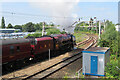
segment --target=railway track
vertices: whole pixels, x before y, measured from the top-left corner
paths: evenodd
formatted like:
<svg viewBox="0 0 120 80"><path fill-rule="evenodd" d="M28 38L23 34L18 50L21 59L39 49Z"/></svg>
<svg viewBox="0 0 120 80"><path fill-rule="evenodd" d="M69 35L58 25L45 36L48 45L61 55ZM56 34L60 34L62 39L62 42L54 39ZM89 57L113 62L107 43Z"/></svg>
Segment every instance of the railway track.
<svg viewBox="0 0 120 80"><path fill-rule="evenodd" d="M91 44L93 45L89 46L90 47L95 47L97 42L97 38L92 35L87 35L90 37L88 39L84 41L77 44L77 47L82 46L79 48L87 49L87 47L82 47L85 46L89 43L92 42Z"/></svg>
<svg viewBox="0 0 120 80"><path fill-rule="evenodd" d="M73 62L82 57L80 54L80 53L77 54L64 60L62 60L62 61L47 68L39 72L29 76L22 80L24 80L32 78L38 78L43 79L56 72L66 66Z"/></svg>
<svg viewBox="0 0 120 80"><path fill-rule="evenodd" d="M48 67L44 69L39 71L40 72L36 72L30 75L26 75L23 79L23 80L35 78L44 79L54 73L66 66L79 59L83 56L80 54L82 50L80 52L74 55L62 60L59 62ZM96 38L90 35L88 39L81 43L78 44L81 45L85 45L83 49L88 49L90 47L94 46L96 43L97 38L96 40ZM9 78L11 79L15 79L20 77L12 77L14 78Z"/></svg>
<svg viewBox="0 0 120 80"><path fill-rule="evenodd" d="M47 68L46 69L34 74L29 76L24 79L24 80L32 78L38 78L42 80L43 79L44 79L50 75L56 72L66 66L79 59L83 56L79 53L82 53L80 52L76 54L64 60L63 60L60 62ZM90 36L88 40L87 40L83 43L79 44L79 45L88 43L93 41L94 42L90 44L86 49L92 46L96 43L96 38L92 36Z"/></svg>
<svg viewBox="0 0 120 80"><path fill-rule="evenodd" d="M90 37L88 39L77 44L77 47L84 45L92 41L94 37L90 35L87 35ZM81 48L82 48L82 47L81 46Z"/></svg>

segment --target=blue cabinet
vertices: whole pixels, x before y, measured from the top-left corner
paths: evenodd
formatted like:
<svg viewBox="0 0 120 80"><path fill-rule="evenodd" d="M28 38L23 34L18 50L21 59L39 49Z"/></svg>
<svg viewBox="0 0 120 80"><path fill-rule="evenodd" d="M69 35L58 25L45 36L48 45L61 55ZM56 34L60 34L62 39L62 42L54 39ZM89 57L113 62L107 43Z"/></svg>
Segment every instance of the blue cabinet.
<svg viewBox="0 0 120 80"><path fill-rule="evenodd" d="M83 70L83 74L87 75L98 76L105 76L105 72L104 74L105 70L104 72L105 68L105 66L108 62L109 64L110 53L110 49L106 47L92 47L86 50L82 51L83 55L82 66Z"/></svg>

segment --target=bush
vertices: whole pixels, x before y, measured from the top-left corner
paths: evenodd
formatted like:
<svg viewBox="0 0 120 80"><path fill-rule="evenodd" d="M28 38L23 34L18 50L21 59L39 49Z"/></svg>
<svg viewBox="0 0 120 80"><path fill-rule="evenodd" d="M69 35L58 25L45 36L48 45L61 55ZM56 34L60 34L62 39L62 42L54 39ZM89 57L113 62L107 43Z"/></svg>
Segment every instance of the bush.
<svg viewBox="0 0 120 80"><path fill-rule="evenodd" d="M106 23L107 25L105 29L105 30L101 36L101 40L99 40L99 43L100 47L110 47L111 51L112 54L116 54L117 56L118 50L118 43L119 39L118 38L117 31L115 29L115 25L111 23L113 22L108 21Z"/></svg>
<svg viewBox="0 0 120 80"><path fill-rule="evenodd" d="M119 44L120 39L118 33L115 28L115 25L111 23L113 22L108 21L106 21L107 26L106 26L105 30L101 36L101 39L99 41L99 45L102 47L110 47L110 51L112 55L110 57L110 63L107 63L107 66L105 68L106 73L106 77L111 78L119 78L120 80L120 76L118 71L120 71L115 67L119 67L120 69L120 66L118 64L118 57L119 59L118 55L120 52L119 53L120 47L119 49L120 42Z"/></svg>
<svg viewBox="0 0 120 80"><path fill-rule="evenodd" d="M62 30L61 34L65 34L67 32L63 31Z"/></svg>
<svg viewBox="0 0 120 80"><path fill-rule="evenodd" d="M105 71L106 75L106 77L109 78L119 78L119 73L118 72L119 70L115 67L118 66L118 60L115 58L118 56L114 55L111 55L110 59L110 63L107 63L107 66L105 68L106 73Z"/></svg>
<svg viewBox="0 0 120 80"><path fill-rule="evenodd" d="M52 29L47 29L47 31L46 29L47 35L56 34L60 34L60 31L59 30L54 28L55 29L50 28Z"/></svg>
<svg viewBox="0 0 120 80"><path fill-rule="evenodd" d="M85 32L91 33L95 34L96 32L96 28L92 28L84 27L75 27L74 32L80 31ZM97 32L98 32L98 31L97 30Z"/></svg>
<svg viewBox="0 0 120 80"><path fill-rule="evenodd" d="M33 36L36 37L41 37L42 35L42 33L34 33Z"/></svg>
<svg viewBox="0 0 120 80"><path fill-rule="evenodd" d="M41 37L42 35L42 33L37 33L37 32L33 34L29 34L25 37Z"/></svg>
<svg viewBox="0 0 120 80"><path fill-rule="evenodd" d="M103 39L100 39L98 45L102 46L103 47L108 47L109 45L108 46L109 42Z"/></svg>
<svg viewBox="0 0 120 80"><path fill-rule="evenodd" d="M51 28L47 27L46 30L47 34L46 35L56 34L60 34L61 33L59 29L53 28ZM42 35L42 33L37 33L41 31L37 30L37 32L33 34L28 34L27 37L41 37Z"/></svg>

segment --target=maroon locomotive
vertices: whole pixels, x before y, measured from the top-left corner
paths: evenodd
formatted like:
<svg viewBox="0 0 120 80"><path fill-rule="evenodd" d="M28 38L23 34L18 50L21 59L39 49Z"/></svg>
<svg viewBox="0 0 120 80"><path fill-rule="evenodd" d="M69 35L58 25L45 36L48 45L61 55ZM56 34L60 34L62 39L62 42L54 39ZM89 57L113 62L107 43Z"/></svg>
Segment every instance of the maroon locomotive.
<svg viewBox="0 0 120 80"><path fill-rule="evenodd" d="M3 40L2 42L2 46L0 47L2 50L2 61L3 67L7 68L5 69L10 69L16 67L16 66L20 66L20 62L23 66L24 64L25 63L30 62L30 59L39 59L40 61L40 58L45 58L46 54L48 57L48 53L46 53L50 50L52 52L51 55L54 55L59 53L54 53L60 51L69 50L73 48L74 46L74 42L75 42L73 38L74 38L74 36L69 34L55 34L55 35L40 37L41 38L27 39L13 39Z"/></svg>

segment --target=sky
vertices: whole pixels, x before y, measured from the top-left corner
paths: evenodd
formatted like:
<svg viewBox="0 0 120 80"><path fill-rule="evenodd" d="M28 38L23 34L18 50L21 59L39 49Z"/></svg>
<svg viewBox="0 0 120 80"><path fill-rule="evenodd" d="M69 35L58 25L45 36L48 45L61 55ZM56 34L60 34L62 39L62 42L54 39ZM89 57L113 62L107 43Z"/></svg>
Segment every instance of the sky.
<svg viewBox="0 0 120 80"><path fill-rule="evenodd" d="M81 21L88 21L92 16L92 18L97 17L97 20L109 20L116 24L117 22L118 24L118 4L117 0L116 0L113 2L112 0L108 1L109 0L102 0L105 2L101 2L98 0L98 2L94 2L94 0L93 0L90 2L89 2L86 0L84 2L81 0L82 1L77 0L65 2L64 0L56 2L53 1L55 0L52 0L53 2L49 2L49 0L41 0L38 2L34 2L34 0L29 0L31 1L26 0L19 2L12 0L14 1L10 2L6 0L2 1L4 2L0 2L0 18L2 18L3 15L5 19L5 21L6 27L10 22L13 25L21 25L26 23L29 22L37 23L42 22L44 21L49 23L51 22L62 25L63 24L68 24L66 25L67 27L69 23L70 25L80 18L81 18ZM1 23L1 19L0 20ZM44 2L45 1L47 2Z"/></svg>

